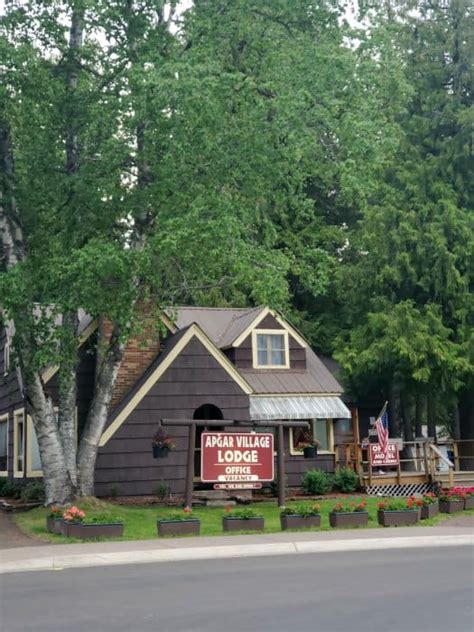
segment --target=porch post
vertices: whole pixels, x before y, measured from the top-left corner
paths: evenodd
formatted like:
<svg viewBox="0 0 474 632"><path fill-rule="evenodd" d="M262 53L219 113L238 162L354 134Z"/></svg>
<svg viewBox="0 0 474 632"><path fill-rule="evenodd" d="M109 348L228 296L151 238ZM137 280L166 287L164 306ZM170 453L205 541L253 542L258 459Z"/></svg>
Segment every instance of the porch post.
<svg viewBox="0 0 474 632"><path fill-rule="evenodd" d="M185 495L185 508L193 509L192 508L193 480L194 476L194 455L195 451L196 429L196 422L189 424L189 435L187 459L186 484Z"/></svg>
<svg viewBox="0 0 474 632"><path fill-rule="evenodd" d="M278 504L279 508L285 508L285 466L284 461L285 457L284 452L284 432L283 425L279 424L277 428L277 465L278 487Z"/></svg>

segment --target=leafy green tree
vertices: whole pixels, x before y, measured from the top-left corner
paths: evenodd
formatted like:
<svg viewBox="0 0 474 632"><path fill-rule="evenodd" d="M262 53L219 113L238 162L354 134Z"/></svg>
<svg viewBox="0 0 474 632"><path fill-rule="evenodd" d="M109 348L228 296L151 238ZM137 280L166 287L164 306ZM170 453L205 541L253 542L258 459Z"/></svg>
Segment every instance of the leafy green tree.
<svg viewBox="0 0 474 632"><path fill-rule="evenodd" d="M462 0L447 2L427 2L420 0L401 11L397 22L389 15L398 42L407 50L405 74L411 85L411 98L407 101L406 114L399 119L403 134L397 156L386 168L384 178L364 212L362 221L351 237L339 288L346 298L346 331L339 340L339 356L352 378L360 382L369 379L372 373L384 377L387 398L394 387L414 394L425 393L428 398L428 422L430 435L435 433L436 408L443 400L445 412L458 393L472 379L473 271L474 238L472 183L472 142L471 135L473 105L469 69L473 46L467 34L472 22L472 5ZM406 425L406 432L411 433L411 420Z"/></svg>
<svg viewBox="0 0 474 632"><path fill-rule="evenodd" d="M113 388L128 337L138 325L136 311L140 300L152 300L162 306L181 302L288 305L291 292L317 294L325 288L345 234L341 209L349 209L360 198L367 199L375 185L378 166L393 149L394 112L399 99L388 99L388 85L399 86L399 69L386 57L381 63L376 42L359 49L350 45L357 35L344 23L339 2L222 0L201 0L180 17L175 2L120 0L30 0L9 5L3 19L0 46L3 80L0 89L2 200L0 211L2 258L0 281L3 315L15 323L15 358L22 370L26 399L38 438L49 504L92 493L96 452L109 409ZM77 313L81 308L99 321L96 374L92 404L76 450L74 423ZM42 380L43 369L59 364L60 394L58 423Z"/></svg>

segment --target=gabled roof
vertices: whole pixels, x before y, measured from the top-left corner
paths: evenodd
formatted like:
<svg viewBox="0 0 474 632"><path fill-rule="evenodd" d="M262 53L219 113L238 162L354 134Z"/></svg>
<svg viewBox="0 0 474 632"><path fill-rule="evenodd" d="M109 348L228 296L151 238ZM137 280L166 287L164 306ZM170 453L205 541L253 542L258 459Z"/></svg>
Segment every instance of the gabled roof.
<svg viewBox="0 0 474 632"><path fill-rule="evenodd" d="M173 320L178 329L185 327L194 322L199 325L219 348L223 349L233 346L239 346L255 327L268 315L272 315L284 329L288 330L301 346L307 347L308 343L295 328L286 321L276 312L265 306L260 306L253 308L215 308L182 306L166 310L167 315Z"/></svg>
<svg viewBox="0 0 474 632"><path fill-rule="evenodd" d="M109 424L102 435L99 445L104 446L125 421L138 404L171 365L181 352L193 338L198 339L220 365L234 380L246 394L252 393L252 389L245 379L228 359L214 344L198 324L194 323L170 336L166 342L165 350L158 355L156 359L137 381L133 388L114 410L109 418Z"/></svg>

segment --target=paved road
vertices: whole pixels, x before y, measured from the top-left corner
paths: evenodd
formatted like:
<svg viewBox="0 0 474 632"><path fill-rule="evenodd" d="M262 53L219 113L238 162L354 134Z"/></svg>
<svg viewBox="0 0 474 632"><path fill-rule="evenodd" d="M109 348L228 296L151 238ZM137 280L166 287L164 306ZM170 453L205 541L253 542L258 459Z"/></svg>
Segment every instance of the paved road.
<svg viewBox="0 0 474 632"><path fill-rule="evenodd" d="M26 572L0 576L0 629L4 632L83 632L87 630L94 632L243 632L343 632L424 632L470 632L474 629L473 606L473 551L471 547L452 547L440 549L353 552L276 557L184 562L44 572Z"/></svg>

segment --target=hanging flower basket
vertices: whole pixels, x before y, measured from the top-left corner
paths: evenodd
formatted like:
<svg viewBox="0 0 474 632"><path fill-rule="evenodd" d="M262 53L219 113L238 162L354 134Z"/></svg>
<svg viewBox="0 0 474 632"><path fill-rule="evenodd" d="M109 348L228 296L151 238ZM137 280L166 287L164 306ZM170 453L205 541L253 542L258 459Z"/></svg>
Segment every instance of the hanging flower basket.
<svg viewBox="0 0 474 632"><path fill-rule="evenodd" d="M167 457L170 450L170 448L163 446L157 445L153 445L152 447L153 457L156 458L165 458Z"/></svg>
<svg viewBox="0 0 474 632"><path fill-rule="evenodd" d="M155 435L152 439L152 450L154 458L166 458L170 450L174 450L176 446L172 441L170 437L167 436L162 427L160 427Z"/></svg>
<svg viewBox="0 0 474 632"><path fill-rule="evenodd" d="M318 445L310 445L303 448L303 454L305 459L315 459L317 456L318 451L317 446Z"/></svg>

